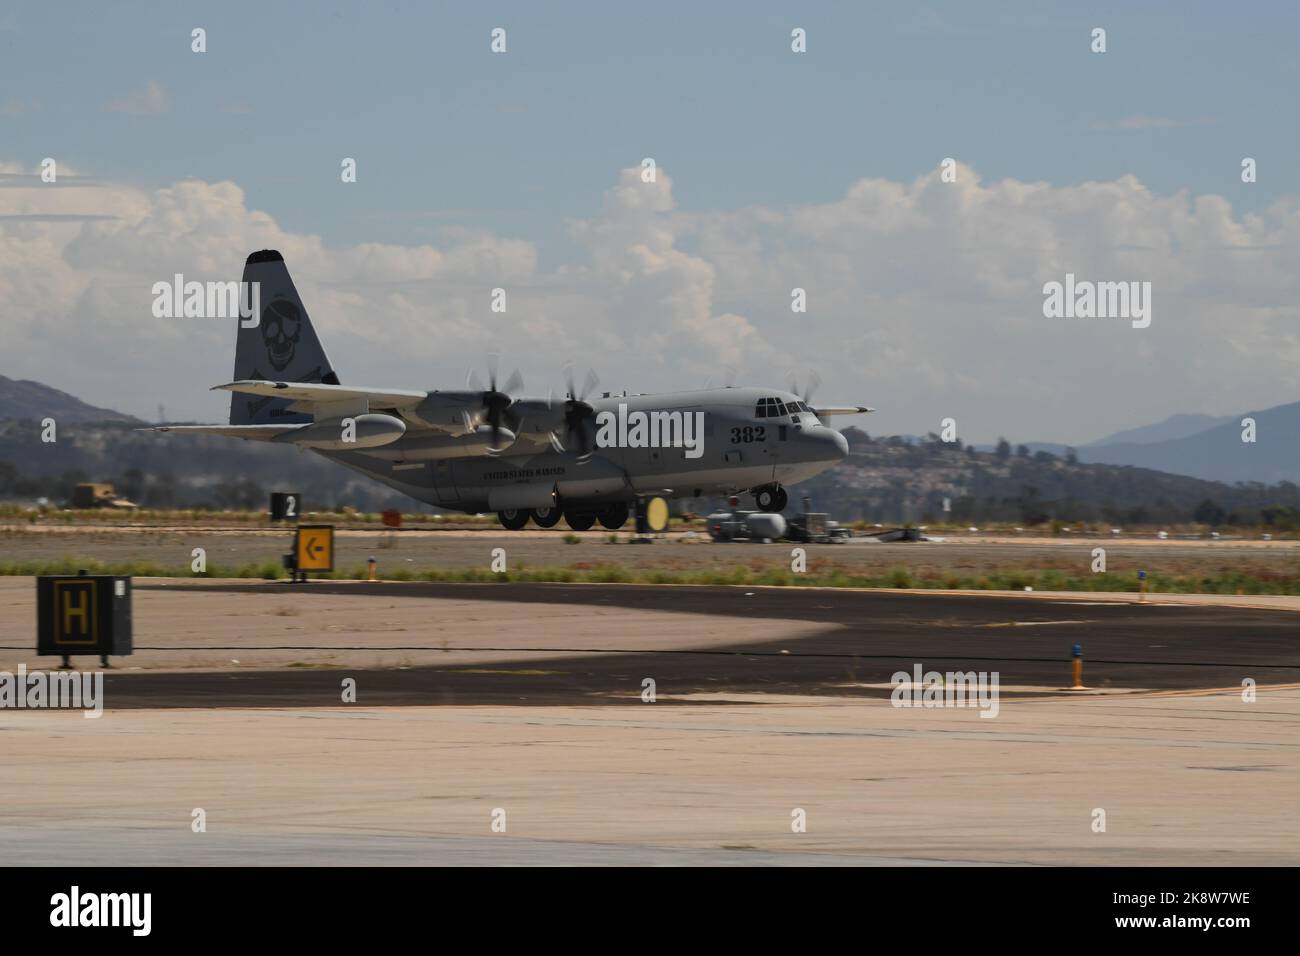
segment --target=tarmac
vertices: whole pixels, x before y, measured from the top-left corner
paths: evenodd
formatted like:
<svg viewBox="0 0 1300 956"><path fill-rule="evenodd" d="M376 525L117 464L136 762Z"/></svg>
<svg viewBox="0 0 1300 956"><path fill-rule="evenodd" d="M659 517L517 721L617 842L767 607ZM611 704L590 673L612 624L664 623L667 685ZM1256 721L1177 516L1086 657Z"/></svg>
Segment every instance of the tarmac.
<svg viewBox="0 0 1300 956"><path fill-rule="evenodd" d="M704 703L688 708L628 701L623 707L416 707L332 709L113 710L96 721L71 713L0 713L7 766L0 780L0 852L8 865L712 864L1296 865L1300 860L1300 825L1293 808L1300 777L1300 690L1264 690L1253 704L1234 694L1005 701L996 720L962 709L896 709L883 700L777 699L762 705ZM203 810L204 832L194 832L195 810ZM794 832L799 809L807 829Z"/></svg>
<svg viewBox="0 0 1300 956"><path fill-rule="evenodd" d="M138 579L135 586L135 655L117 660L105 679L113 707L344 706L337 690L344 675L366 686L365 703L375 705L465 704L574 705L621 704L651 676L665 701L681 702L703 693L889 697L891 675L914 668L999 672L1002 695L1050 696L1071 685L1072 646L1082 645L1086 684L1097 692L1125 693L1300 682L1300 645L1294 611L1172 599L1139 603L1134 595L999 595L740 587L315 581L301 586L273 582ZM33 652L34 588L29 579L0 579L0 669L51 667Z"/></svg>
<svg viewBox="0 0 1300 956"><path fill-rule="evenodd" d="M9 864L558 864L562 865L1295 864L1300 861L1300 823L1292 811L1300 775L1300 655L1293 610L1132 601L1134 596L946 594L625 585L233 582L156 579L135 582L136 653L108 671L103 718L67 712L0 710L7 773L0 775L0 852ZM993 720L977 707L891 707L891 674L922 670L997 672L1002 700ZM50 665L33 654L34 589L31 579L0 579L0 670ZM1084 645L1086 693L1069 691L1070 646ZM355 680L356 702L342 699L346 679ZM196 809L203 809L204 832L193 831Z"/></svg>

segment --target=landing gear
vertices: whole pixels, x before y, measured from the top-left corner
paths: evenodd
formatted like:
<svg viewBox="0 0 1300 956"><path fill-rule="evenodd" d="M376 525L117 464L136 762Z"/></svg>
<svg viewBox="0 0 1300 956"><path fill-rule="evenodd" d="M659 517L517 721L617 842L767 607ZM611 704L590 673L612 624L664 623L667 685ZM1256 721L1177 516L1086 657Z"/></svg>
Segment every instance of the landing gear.
<svg viewBox="0 0 1300 956"><path fill-rule="evenodd" d="M566 511L564 515L566 522L571 529L575 531L587 531L594 525L596 518L595 512L572 512Z"/></svg>
<svg viewBox="0 0 1300 956"><path fill-rule="evenodd" d="M782 511L788 505L788 496L786 490L779 485L769 485L755 490L754 495L756 504L761 511L773 513Z"/></svg>
<svg viewBox="0 0 1300 956"><path fill-rule="evenodd" d="M612 531L620 529L626 522L629 516L629 506L625 503L619 503L608 507L598 513L597 517L602 527Z"/></svg>
<svg viewBox="0 0 1300 956"><path fill-rule="evenodd" d="M523 528L527 522L530 516L530 512L525 509L508 509L497 512L498 519L501 525L508 530L519 530Z"/></svg>
<svg viewBox="0 0 1300 956"><path fill-rule="evenodd" d="M561 510L556 507L533 509L531 513L532 519L536 525L542 528L552 528L557 524L562 516Z"/></svg>

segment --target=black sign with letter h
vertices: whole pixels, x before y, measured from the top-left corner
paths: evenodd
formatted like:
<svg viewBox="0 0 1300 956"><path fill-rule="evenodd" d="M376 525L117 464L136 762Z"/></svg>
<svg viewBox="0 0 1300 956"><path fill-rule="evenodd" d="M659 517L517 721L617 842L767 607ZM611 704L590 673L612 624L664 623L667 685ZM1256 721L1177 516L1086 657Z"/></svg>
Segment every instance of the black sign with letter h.
<svg viewBox="0 0 1300 956"><path fill-rule="evenodd" d="M131 578L124 576L82 574L75 576L37 576L38 635L37 650L38 655L98 655L106 661L108 655L127 655L132 653Z"/></svg>

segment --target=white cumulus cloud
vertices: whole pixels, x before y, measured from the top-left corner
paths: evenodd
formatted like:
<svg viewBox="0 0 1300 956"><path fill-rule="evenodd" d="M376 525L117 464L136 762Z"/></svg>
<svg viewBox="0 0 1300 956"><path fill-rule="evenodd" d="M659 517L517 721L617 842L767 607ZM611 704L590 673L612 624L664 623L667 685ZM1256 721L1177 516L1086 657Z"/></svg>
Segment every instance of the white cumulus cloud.
<svg viewBox="0 0 1300 956"><path fill-rule="evenodd" d="M1300 249L1300 202L1289 197L1260 212L1241 216L1219 195L1155 195L1134 177L1064 186L1006 180L985 182L969 167L959 165L957 183L941 183L937 171L906 183L864 177L831 202L720 210L679 210L667 171L645 184L640 169L622 170L595 216L568 224L584 256L543 269L534 243L480 229L447 229L430 245L367 243L333 248L250 207L238 184L187 180L150 190L100 181L93 190L48 186L27 175L0 190L0 324L6 339L1 374L39 379L97 403L148 417L163 402L173 417L220 419L225 404L205 391L231 374L234 330L222 321L154 319L151 286L179 272L196 281L237 279L250 250L281 250L343 381L400 387L456 387L496 349L505 368L520 365L534 394L560 385L564 360L596 368L606 387L649 391L724 382L784 384L787 372L817 367L823 380L818 399L876 405L882 412L862 423L871 431L928 432L954 416L961 437L1081 441L1180 411L1234 412L1292 400L1300 383L1300 274L1292 266ZM1042 286L1070 272L1083 280L1152 282L1153 322L1141 331L1122 320L1044 319ZM791 289L806 290L808 313L791 312ZM491 312L491 289L506 289L507 313Z"/></svg>

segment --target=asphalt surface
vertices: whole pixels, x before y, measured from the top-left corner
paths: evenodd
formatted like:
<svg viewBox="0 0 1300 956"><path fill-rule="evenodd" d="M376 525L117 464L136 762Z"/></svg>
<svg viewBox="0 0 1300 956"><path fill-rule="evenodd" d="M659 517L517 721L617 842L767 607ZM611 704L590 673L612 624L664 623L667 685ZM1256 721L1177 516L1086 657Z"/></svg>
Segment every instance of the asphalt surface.
<svg viewBox="0 0 1300 956"><path fill-rule="evenodd" d="M688 704L694 695L889 696L891 674L921 664L924 670L999 672L1002 696L1053 696L1069 684L1071 645L1083 645L1086 685L1110 691L1175 690L1239 687L1246 677L1263 686L1300 682L1300 618L1290 612L1222 607L1091 603L1087 600L1033 601L1002 597L785 589L535 584L376 583L363 585L317 581L301 587L298 594L363 594L416 601L432 598L628 608L704 615L735 637L734 643L695 650L626 646L612 633L607 647L534 663L383 668L278 669L188 673L108 672L106 690L115 708L172 707L283 707L340 705L339 676L365 674L366 702L370 706L500 704L525 706L623 703L640 694L643 678L653 677L661 704ZM787 640L746 642L745 620L784 620L824 625L824 629ZM431 618L428 633L404 635L391 649L425 650L435 641L456 648L453 625ZM286 584L248 583L191 584L194 591L263 593ZM346 634L305 637L301 648L346 648ZM164 585L138 584L138 600ZM537 650L555 651L553 640ZM141 645L166 646L161 638Z"/></svg>

